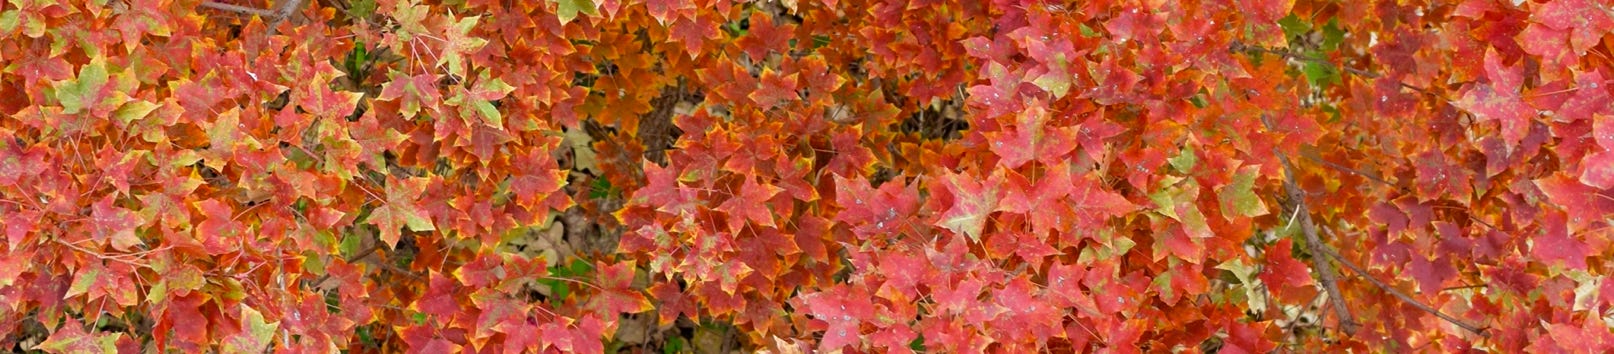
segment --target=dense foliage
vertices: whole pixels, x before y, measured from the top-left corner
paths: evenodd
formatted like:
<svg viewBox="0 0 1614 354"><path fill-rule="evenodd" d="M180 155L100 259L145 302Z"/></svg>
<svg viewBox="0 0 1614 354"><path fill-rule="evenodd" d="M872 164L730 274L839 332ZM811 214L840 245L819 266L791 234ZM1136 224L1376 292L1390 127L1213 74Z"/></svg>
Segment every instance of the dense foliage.
<svg viewBox="0 0 1614 354"><path fill-rule="evenodd" d="M1530 352L1614 350L1614 228L1614 65L1614 7L1588 0L1365 1L1257 0L1214 1L733 0L274 0L8 0L0 15L0 349L57 352L223 351L597 352L623 349L623 319L647 314L655 328L721 323L744 349L902 352L1147 351L1402 350ZM563 247L580 229L606 236L603 247Z"/></svg>

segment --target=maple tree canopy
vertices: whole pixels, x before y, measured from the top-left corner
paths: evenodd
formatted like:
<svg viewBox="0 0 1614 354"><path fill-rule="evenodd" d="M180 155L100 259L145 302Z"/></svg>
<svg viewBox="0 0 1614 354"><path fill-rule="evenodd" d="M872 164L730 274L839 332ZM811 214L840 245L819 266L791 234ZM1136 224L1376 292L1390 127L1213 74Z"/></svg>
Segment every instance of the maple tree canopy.
<svg viewBox="0 0 1614 354"><path fill-rule="evenodd" d="M89 352L560 352L741 350L883 352L1171 352L1370 351L1608 352L1614 346L1614 7L1599 0L1328 1L1304 0L1074 1L1032 0L457 0L10 0L0 13L0 351Z"/></svg>

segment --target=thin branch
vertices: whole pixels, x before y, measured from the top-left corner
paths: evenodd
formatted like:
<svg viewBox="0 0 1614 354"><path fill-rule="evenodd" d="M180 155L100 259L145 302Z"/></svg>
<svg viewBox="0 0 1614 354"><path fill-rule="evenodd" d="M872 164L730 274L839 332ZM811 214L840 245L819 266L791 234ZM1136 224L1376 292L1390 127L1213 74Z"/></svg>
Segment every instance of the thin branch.
<svg viewBox="0 0 1614 354"><path fill-rule="evenodd" d="M264 18L270 18L276 15L274 11L252 7L208 1L204 1L198 6L222 11L257 16Z"/></svg>
<svg viewBox="0 0 1614 354"><path fill-rule="evenodd" d="M1459 327L1483 337L1489 337L1488 328L1483 328L1466 323L1454 317L1445 314L1436 309L1424 304L1375 278L1364 269L1347 260L1330 248L1322 247L1323 252L1368 280L1381 289L1392 294L1401 300L1421 310L1434 315Z"/></svg>
<svg viewBox="0 0 1614 354"><path fill-rule="evenodd" d="M1289 198L1298 215L1307 246L1313 254L1318 254L1327 249L1318 236L1318 231L1310 216L1305 203L1304 194L1296 183L1292 164L1287 156L1274 148L1274 153L1279 157L1284 166L1285 179L1284 184ZM1340 318L1341 330L1348 334L1354 333L1358 325L1354 320L1348 309L1337 283L1335 271L1327 260L1314 258L1313 262L1318 274L1319 280L1329 295L1336 314Z"/></svg>

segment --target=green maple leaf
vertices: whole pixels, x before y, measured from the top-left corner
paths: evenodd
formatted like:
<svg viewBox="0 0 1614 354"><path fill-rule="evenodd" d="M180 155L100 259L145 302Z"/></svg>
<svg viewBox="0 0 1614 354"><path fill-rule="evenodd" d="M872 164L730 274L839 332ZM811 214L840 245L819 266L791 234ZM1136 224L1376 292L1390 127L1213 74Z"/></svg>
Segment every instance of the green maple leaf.
<svg viewBox="0 0 1614 354"><path fill-rule="evenodd" d="M1245 166L1238 171L1230 183L1220 188L1217 192L1217 196L1220 203L1222 214L1229 219L1237 216L1252 217L1268 214L1268 210L1263 201L1253 192L1254 180L1259 171L1259 166Z"/></svg>
<svg viewBox="0 0 1614 354"><path fill-rule="evenodd" d="M77 78L62 83L55 87L55 96L64 109L63 114L75 114L95 105L103 98L103 90L106 86L110 78L105 58L97 57L81 68Z"/></svg>
<svg viewBox="0 0 1614 354"><path fill-rule="evenodd" d="M270 323L265 321L262 313L244 304L241 304L241 331L224 341L222 351L229 353L260 353L265 351L271 343L272 336L278 328L278 321Z"/></svg>
<svg viewBox="0 0 1614 354"><path fill-rule="evenodd" d="M591 0L556 0L558 7L557 14L562 24L568 23L577 17L580 12L591 16L598 16L597 5Z"/></svg>

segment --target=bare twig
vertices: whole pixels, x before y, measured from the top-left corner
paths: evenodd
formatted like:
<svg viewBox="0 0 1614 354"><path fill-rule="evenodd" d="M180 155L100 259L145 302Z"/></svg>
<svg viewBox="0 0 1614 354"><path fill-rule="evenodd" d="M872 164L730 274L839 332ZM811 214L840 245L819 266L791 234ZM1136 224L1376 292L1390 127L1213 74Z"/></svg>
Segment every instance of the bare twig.
<svg viewBox="0 0 1614 354"><path fill-rule="evenodd" d="M1292 164L1287 156L1274 148L1274 153L1279 157L1284 166L1285 179L1284 183L1287 194L1298 216L1307 245L1313 254L1319 254L1327 248L1317 235L1317 229L1310 216L1305 203L1304 194L1296 183ZM1342 331L1348 334L1354 333L1358 325L1354 320L1348 309L1337 283L1335 271L1327 260L1314 258L1313 262L1318 274L1319 282L1323 285L1329 296L1336 314L1339 317Z"/></svg>
<svg viewBox="0 0 1614 354"><path fill-rule="evenodd" d="M247 15L253 15L265 18L270 18L275 15L274 11L252 7L208 1L204 1L198 6L222 11L231 12Z"/></svg>
<svg viewBox="0 0 1614 354"><path fill-rule="evenodd" d="M1429 306L1424 304L1375 278L1364 269L1347 260L1330 248L1322 247L1323 252L1368 280L1381 289L1392 294L1401 300L1421 310L1434 315L1463 329L1483 337L1489 337L1488 328L1483 328L1466 323L1454 317L1445 314Z"/></svg>

